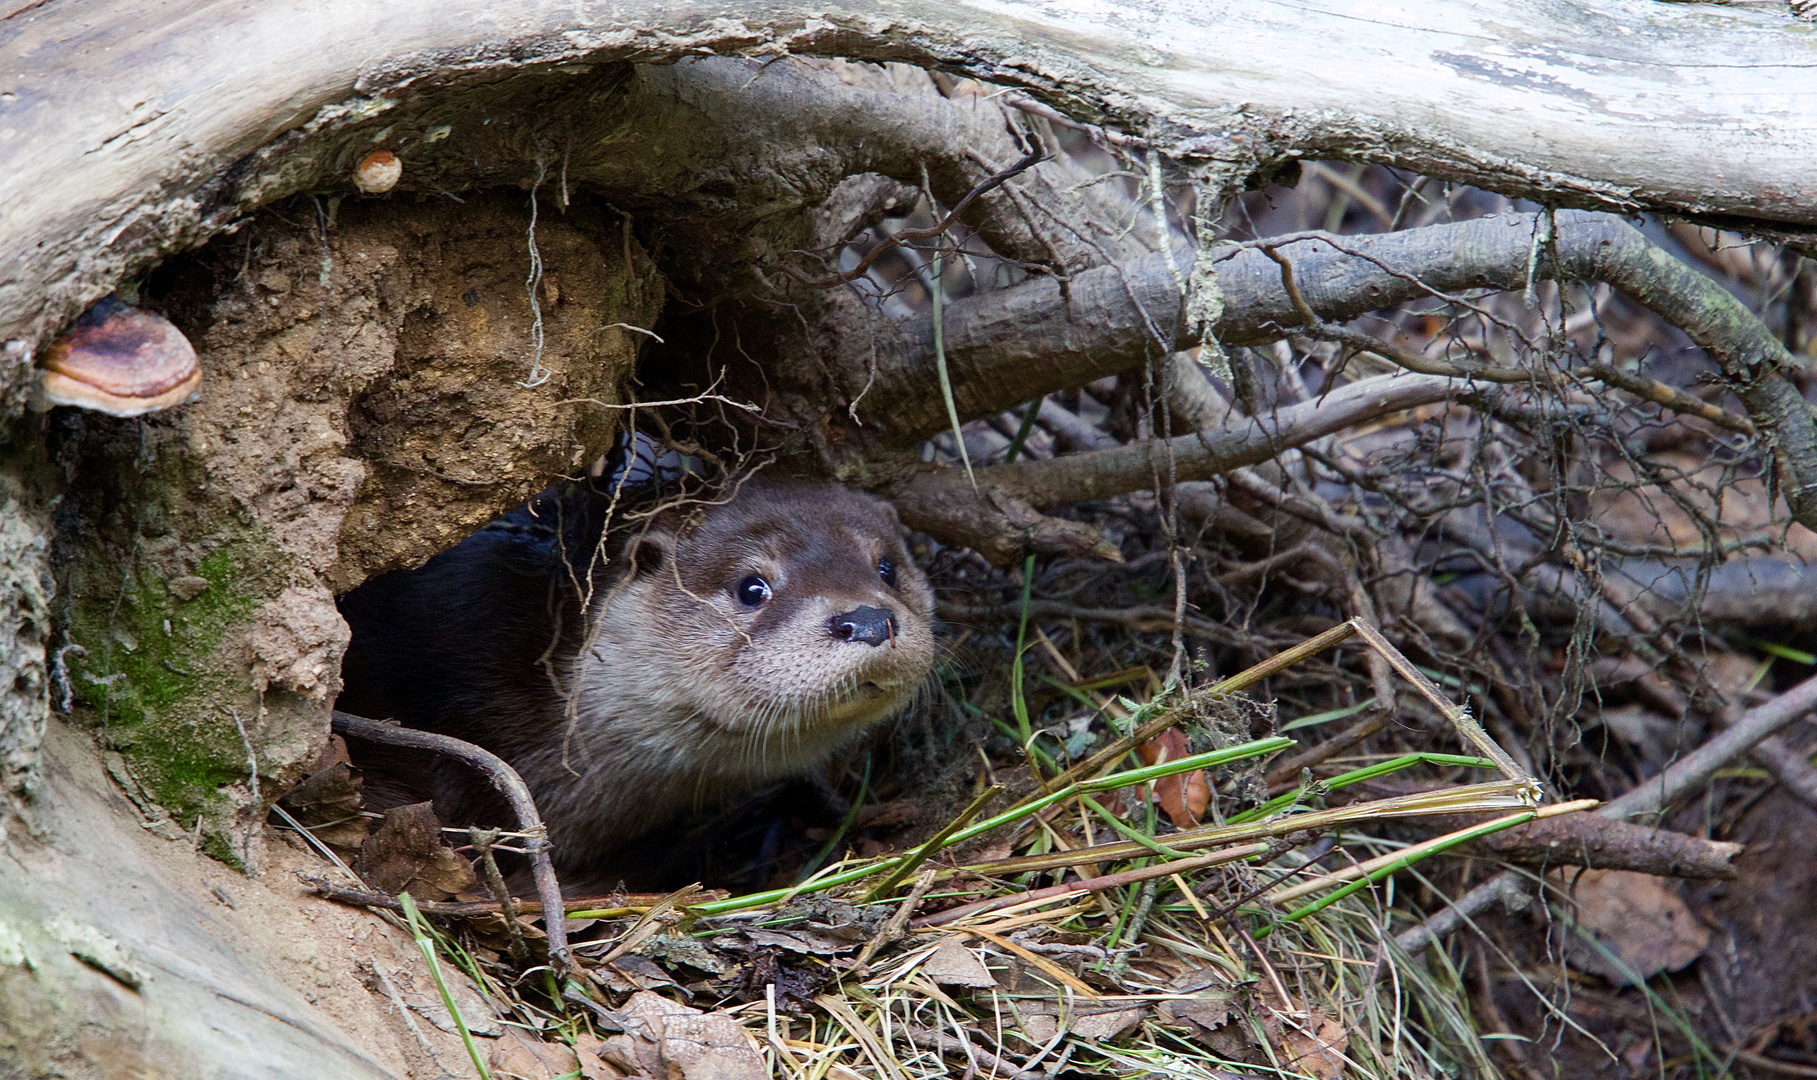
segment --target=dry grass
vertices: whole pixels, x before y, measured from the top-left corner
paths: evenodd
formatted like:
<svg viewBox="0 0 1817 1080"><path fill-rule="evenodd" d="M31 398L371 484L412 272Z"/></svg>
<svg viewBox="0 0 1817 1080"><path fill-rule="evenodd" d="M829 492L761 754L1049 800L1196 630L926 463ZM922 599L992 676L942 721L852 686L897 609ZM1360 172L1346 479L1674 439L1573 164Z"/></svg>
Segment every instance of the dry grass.
<svg viewBox="0 0 1817 1080"><path fill-rule="evenodd" d="M1133 762L1136 737L1177 723L1205 737L1203 722L1243 686L1307 656L1303 649L1199 691L1117 701L1125 735L1070 769L1031 753L1041 783L1012 807L976 822L984 797L929 842L901 854L832 864L793 888L722 899L696 891L569 914L599 920L574 977L558 990L546 967L512 980L496 977L508 968L474 960L495 932L477 934L465 950L444 939L460 966L519 1024L584 1049L609 1032L629 989L653 987L702 1007L723 1007L749 1031L771 1074L801 1080L1042 1075L1364 1077L1493 1075L1458 976L1443 956L1415 963L1393 945L1393 928L1419 918L1397 891L1395 871L1474 835L1584 805L1539 809L1535 787L1523 774L1464 784L1470 770L1494 770L1490 759L1423 753L1374 762L1239 810L1242 778L1292 743L1278 736L1250 739L1148 766ZM1383 817L1481 811L1484 825L1404 849L1350 831ZM1156 783L1210 769L1209 824L1173 828L1157 805ZM1326 796L1382 774L1433 769L1444 779L1433 792L1320 807Z"/></svg>

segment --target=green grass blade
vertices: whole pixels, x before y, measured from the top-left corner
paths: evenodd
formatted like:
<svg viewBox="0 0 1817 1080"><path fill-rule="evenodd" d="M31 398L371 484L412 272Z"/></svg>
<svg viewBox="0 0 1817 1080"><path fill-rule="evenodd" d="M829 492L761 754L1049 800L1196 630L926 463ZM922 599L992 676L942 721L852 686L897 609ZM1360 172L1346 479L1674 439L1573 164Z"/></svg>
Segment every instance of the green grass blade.
<svg viewBox="0 0 1817 1080"><path fill-rule="evenodd" d="M467 1025L454 999L437 960L435 946L428 933L424 920L409 893L399 893L400 904L413 933L415 941L424 958L445 1007L455 1023L461 1038L481 1080L491 1080L491 1075Z"/></svg>

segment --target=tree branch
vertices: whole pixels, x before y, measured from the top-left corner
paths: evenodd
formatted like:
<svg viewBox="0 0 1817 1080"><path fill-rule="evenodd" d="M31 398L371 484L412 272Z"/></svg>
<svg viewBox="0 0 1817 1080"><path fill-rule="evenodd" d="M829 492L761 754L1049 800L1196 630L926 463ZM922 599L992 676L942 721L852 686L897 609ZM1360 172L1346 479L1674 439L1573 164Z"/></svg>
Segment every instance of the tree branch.
<svg viewBox="0 0 1817 1080"><path fill-rule="evenodd" d="M1617 820L1654 815L1673 800L1707 781L1718 768L1817 708L1817 678L1808 679L1769 702L1745 713L1741 720L1665 770L1662 774L1594 811L1598 816ZM1500 900L1517 898L1523 894L1522 877L1508 870L1472 890L1423 923L1397 936L1396 945L1410 953L1419 951L1461 925L1464 920Z"/></svg>
<svg viewBox="0 0 1817 1080"><path fill-rule="evenodd" d="M33 346L127 276L221 231L261 204L302 190L349 194L346 165L386 125L427 115L413 103L472 95L520 73L555 88L538 113L486 118L531 137L541 121L597 109L588 91L546 108L586 66L667 62L700 54L823 55L906 61L1034 88L1072 110L1160 133L1164 151L1203 163L1227 189L1267 164L1297 155L1352 156L1555 202L1712 215L1800 227L1817 224L1817 199L1804 184L1817 117L1816 61L1785 18L1735 7L1590 10L1559 0L1514 6L1498 0L1459 0L1394 18L1265 2L1207 12L1183 0L1158 0L1140 10L1067 8L1026 0L991 3L857 0L836 4L757 0L731 5L685 0L654 6L632 0L526 0L503 15L486 0L454 0L432 6L335 0L306 7L215 4L178 10L138 1L110 7L103 18L65 4L37 5L9 16L7 46L22 100L9 108L9 177L0 204L0 337ZM514 154L481 163L496 183L520 180L536 157L552 165L564 147L527 138ZM469 111L437 138L452 157L464 155L485 126ZM431 126L408 122L388 136L429 145ZM651 172L660 155L632 159Z"/></svg>
<svg viewBox="0 0 1817 1080"><path fill-rule="evenodd" d="M545 911L561 911L562 895L549 853L549 840L529 790L517 772L505 761L477 745L444 735L411 729L337 711L332 714L333 729L338 733L378 743L423 749L452 756L480 771L506 799L518 819L520 831L530 835L523 843L532 863L534 881ZM565 975L571 964L564 920L558 917L544 920L550 960L558 975Z"/></svg>
<svg viewBox="0 0 1817 1080"><path fill-rule="evenodd" d="M1148 487L1159 468L1181 482L1206 478L1402 408L1442 400L1474 381L1429 374L1351 384L1315 402L1282 409L1277 420L1240 422L1171 441L980 469L976 493L937 471L921 474L893 490L905 520L936 536L985 544L995 562L1012 558L1010 532L989 502L1011 498L1041 508ZM1220 273L1227 315L1217 329L1235 342L1253 335L1276 337L1306 324L1335 333L1327 323L1419 297L1481 287L1513 290L1525 286L1539 216L1504 215L1401 233L1353 237L1307 235L1227 259ZM1758 318L1717 283L1674 259L1624 222L1598 214L1564 210L1556 215L1556 240L1538 270L1563 281L1606 281L1683 330L1716 360L1778 460L1785 495L1797 521L1817 528L1817 427L1798 390L1781 374L1798 364ZM1156 256L1124 267L1104 267L1076 277L1070 304L1051 282L1037 282L955 304L947 315L949 342L956 323L966 348L949 347L949 368L962 417L986 414L1140 361L1155 344L1141 329L1157 310L1179 311L1177 287ZM930 395L911 393L922 363L888 365L878 379L880 398L904 403L893 416L898 439L933 421ZM1490 382L1508 382L1520 374L1499 368L1476 373ZM1385 342L1375 352L1431 368ZM1651 400L1672 396L1648 384L1639 389ZM927 420L917 416L916 399L929 403ZM1688 402L1672 398L1672 406L1696 412ZM1723 415L1732 430L1747 422Z"/></svg>
<svg viewBox="0 0 1817 1080"><path fill-rule="evenodd" d="M1035 397L1130 369L1159 348L1147 328L1151 319L1171 349L1196 345L1180 324L1183 301L1163 255L1156 255L1075 275L1071 304L1053 281L1038 281L953 302L944 312L948 363L960 416L968 420L1014 407ZM1686 332L1718 362L1762 431L1790 423L1781 441L1800 461L1817 460L1817 431L1807 435L1777 371L1801 366L1757 317L1717 283L1676 260L1618 218L1564 210L1555 215L1554 255L1537 266L1540 279L1608 283ZM1539 214L1508 214L1400 232L1351 236L1307 233L1268 247L1291 260L1296 287L1306 307L1331 324L1408 301L1482 288L1511 291L1525 288ZM1225 312L1213 331L1226 346L1272 342L1307 325L1269 252L1247 247L1216 263ZM893 441L909 443L945 428L947 421L938 405L917 404L914 389L933 379L932 326L925 317L898 323L894 339L879 331L877 395L904 404L888 420ZM871 358L869 340L851 342L841 369L865 373ZM1643 395L1658 394L1650 384L1620 388Z"/></svg>
<svg viewBox="0 0 1817 1080"><path fill-rule="evenodd" d="M1381 416L1481 390L1464 381L1428 375L1393 375L1373 378L1339 388L1325 397L1279 410L1275 416L1241 419L1213 429L1168 440L1146 440L1118 448L976 469L976 490L957 469L929 468L888 492L905 524L950 542L968 544L999 565L1014 560L1020 550L1063 551L1030 532L1027 522L1012 519L1001 507L1010 504L1046 508L1086 499L1105 498L1151 486L1157 469L1181 482L1206 479L1237 468L1265 461L1286 450Z"/></svg>

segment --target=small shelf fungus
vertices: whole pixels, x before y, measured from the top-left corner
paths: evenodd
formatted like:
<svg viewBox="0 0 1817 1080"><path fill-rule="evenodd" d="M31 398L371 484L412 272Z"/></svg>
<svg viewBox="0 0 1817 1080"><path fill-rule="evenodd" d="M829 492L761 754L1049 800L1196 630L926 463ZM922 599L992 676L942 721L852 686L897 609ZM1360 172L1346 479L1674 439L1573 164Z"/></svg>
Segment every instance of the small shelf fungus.
<svg viewBox="0 0 1817 1080"><path fill-rule="evenodd" d="M72 405L122 417L140 416L184 402L198 387L203 376L195 350L179 329L158 314L129 306L111 293L78 318L66 333L53 342L41 364L34 405L43 410L56 405Z"/></svg>
<svg viewBox="0 0 1817 1080"><path fill-rule="evenodd" d="M401 179L402 163L390 150L377 150L368 154L358 163L353 178L355 186L364 194L380 194L391 191Z"/></svg>

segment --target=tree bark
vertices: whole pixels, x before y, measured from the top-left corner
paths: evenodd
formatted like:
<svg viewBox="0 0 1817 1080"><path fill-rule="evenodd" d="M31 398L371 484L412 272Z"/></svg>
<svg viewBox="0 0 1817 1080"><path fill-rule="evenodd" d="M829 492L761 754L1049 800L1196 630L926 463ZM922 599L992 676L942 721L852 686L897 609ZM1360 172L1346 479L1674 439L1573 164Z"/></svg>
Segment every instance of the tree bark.
<svg viewBox="0 0 1817 1080"><path fill-rule="evenodd" d="M1533 278L1609 283L1680 328L1717 362L1779 466L1782 491L1797 521L1817 527L1817 424L1785 373L1801 366L1756 316L1713 280L1678 262L1623 222L1600 214L1561 210L1547 245L1541 215L1513 214L1360 238L1308 233L1281 241L1274 254L1291 266L1303 304L1320 321L1342 320L1417 298L1480 288L1518 290ZM1075 533L1044 533L1042 520L1003 511L1010 504L1044 508L1165 483L1207 479L1395 411L1487 389L1495 382L1549 380L1553 374L1504 368L1483 380L1412 374L1366 379L1268 417L1232 421L1177 438L976 470L977 487L955 470L925 470L892 489L905 521L934 535L974 547L998 562L1013 561L1021 547L1080 555L1093 547ZM960 301L945 316L947 359L957 411L963 420L996 412L1039 396L1127 369L1160 350L1194 343L1181 324L1180 288L1158 255L1077 275L1069 297L1047 280ZM860 345L876 348L877 395L892 403L890 437L899 443L924 438L946 424L934 395L913 391L934 381L931 318L901 320ZM1219 339L1232 344L1275 340L1308 324L1285 288L1281 265L1252 247L1218 263L1225 316L1213 327Z"/></svg>
<svg viewBox="0 0 1817 1080"><path fill-rule="evenodd" d="M33 346L124 277L230 226L249 209L297 191L347 192L346 174L376 130L403 123L438 90L477 88L524 69L558 77L578 66L620 61L662 62L704 53L815 54L912 61L1033 88L1079 115L1112 119L1146 131L1169 153L1217 168L1225 182L1290 156L1356 156L1557 203L1718 216L1801 234L1817 223L1817 186L1808 167L1817 146L1817 62L1783 15L1633 1L1592 11L1573 4L1421 3L1397 16L1254 3L1203 8L1178 0L1086 11L1023 0L962 3L741 4L597 2L494 5L472 0L436 4L208 5L178 9L142 1L96 10L71 3L11 5L0 38L15 76L0 104L8 176L0 200L0 337ZM0 406L15 410L22 400L15 384Z"/></svg>

